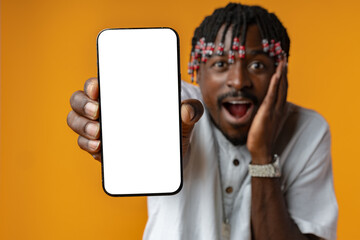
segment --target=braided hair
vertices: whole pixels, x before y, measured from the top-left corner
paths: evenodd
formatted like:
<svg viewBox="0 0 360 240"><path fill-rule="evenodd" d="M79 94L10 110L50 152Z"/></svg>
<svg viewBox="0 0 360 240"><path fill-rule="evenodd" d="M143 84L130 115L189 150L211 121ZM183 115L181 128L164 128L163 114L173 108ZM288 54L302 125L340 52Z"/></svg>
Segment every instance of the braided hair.
<svg viewBox="0 0 360 240"><path fill-rule="evenodd" d="M243 5L239 3L229 3L226 7L216 9L212 15L206 17L200 25L195 31L192 41L192 47L188 69L188 72L191 76L192 82L196 73L199 68L201 62L206 63L207 59L213 54L224 55L224 43L226 34L231 26L232 28L232 40L228 56L228 61L231 65L234 62L235 54L238 53L240 58L245 58L245 42L247 29L249 25L254 24L258 26L262 40L263 51L269 54L270 57L274 57L277 63L284 52L289 57L290 40L285 28L274 13L270 13L265 9L259 6L255 6ZM224 30L222 34L220 42L216 50L214 42L219 31L222 26L224 26Z"/></svg>

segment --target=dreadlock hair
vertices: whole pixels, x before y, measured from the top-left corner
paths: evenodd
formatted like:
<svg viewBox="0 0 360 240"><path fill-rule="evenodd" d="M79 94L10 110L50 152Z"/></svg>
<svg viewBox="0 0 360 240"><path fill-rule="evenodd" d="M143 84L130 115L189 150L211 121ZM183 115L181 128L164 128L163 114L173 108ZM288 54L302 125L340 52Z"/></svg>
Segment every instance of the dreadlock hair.
<svg viewBox="0 0 360 240"><path fill-rule="evenodd" d="M212 15L206 17L200 25L195 31L192 41L192 47L188 69L188 72L191 76L192 81L194 81L194 76L197 72L201 62L206 63L207 59L214 53L220 55L224 55L224 43L226 34L231 26L232 28L232 40L228 56L228 63L233 64L235 57L235 53L238 53L240 58L245 58L245 42L247 29L249 25L254 24L258 26L262 40L263 51L269 54L269 56L275 58L276 63L280 60L283 53L289 56L290 39L285 28L274 13L270 13L265 9L259 6L255 6L243 5L239 3L229 3L226 7L216 9ZM219 31L222 26L224 26L224 30L219 44L216 51L214 42Z"/></svg>

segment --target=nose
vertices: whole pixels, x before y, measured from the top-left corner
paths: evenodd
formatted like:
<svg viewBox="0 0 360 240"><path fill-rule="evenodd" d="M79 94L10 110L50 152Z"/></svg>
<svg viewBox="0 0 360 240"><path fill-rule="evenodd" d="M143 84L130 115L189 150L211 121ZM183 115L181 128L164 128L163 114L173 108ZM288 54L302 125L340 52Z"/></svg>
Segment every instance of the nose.
<svg viewBox="0 0 360 240"><path fill-rule="evenodd" d="M236 90L237 91L241 90L244 88L248 88L252 86L252 84L251 80L248 75L246 71L246 69L243 65L243 64L238 63L241 61L236 61L235 63L230 66L229 72L226 84L227 84L228 87Z"/></svg>

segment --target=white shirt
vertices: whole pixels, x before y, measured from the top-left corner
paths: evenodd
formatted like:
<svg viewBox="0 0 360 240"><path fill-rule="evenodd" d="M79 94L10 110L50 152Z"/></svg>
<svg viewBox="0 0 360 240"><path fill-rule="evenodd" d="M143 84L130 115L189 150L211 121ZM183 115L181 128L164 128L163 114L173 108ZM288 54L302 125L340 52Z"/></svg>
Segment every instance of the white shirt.
<svg viewBox="0 0 360 240"><path fill-rule="evenodd" d="M251 200L251 180L248 172L248 168L251 158L246 146L234 146L214 127L206 111L195 127L192 134L189 150L184 160L183 173L183 188L178 194L171 196L164 196L148 197L148 220L143 239L150 240L251 240L250 216ZM329 240L336 240L336 235L338 208L334 192L330 148L330 136L329 127L325 120L315 112L289 103L287 119L276 143L276 153L280 155L282 191L290 214L302 233L310 233ZM193 98L201 100L201 94L198 87L182 82L182 99ZM230 234L227 238L222 229L224 215L228 219L231 226ZM228 187L233 188L231 193L225 192ZM236 158L240 164L233 164Z"/></svg>

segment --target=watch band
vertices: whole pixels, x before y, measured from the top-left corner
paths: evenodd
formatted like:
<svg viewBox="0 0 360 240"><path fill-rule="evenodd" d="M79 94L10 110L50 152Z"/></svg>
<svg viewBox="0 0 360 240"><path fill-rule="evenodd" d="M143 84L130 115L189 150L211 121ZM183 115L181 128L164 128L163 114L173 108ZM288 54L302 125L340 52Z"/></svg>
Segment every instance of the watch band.
<svg viewBox="0 0 360 240"><path fill-rule="evenodd" d="M274 162L269 164L261 165L257 165L249 164L249 172L251 177L265 177L274 178L279 177L281 176L280 165L280 157L276 154L273 155Z"/></svg>

